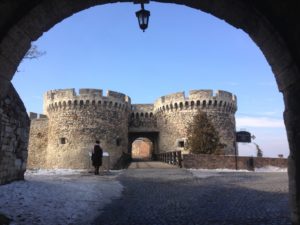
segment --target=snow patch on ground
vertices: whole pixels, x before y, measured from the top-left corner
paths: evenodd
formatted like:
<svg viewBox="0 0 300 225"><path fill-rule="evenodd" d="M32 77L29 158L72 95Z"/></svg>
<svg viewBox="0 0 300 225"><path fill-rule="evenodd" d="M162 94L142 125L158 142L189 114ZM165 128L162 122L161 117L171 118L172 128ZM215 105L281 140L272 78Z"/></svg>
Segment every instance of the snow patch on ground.
<svg viewBox="0 0 300 225"><path fill-rule="evenodd" d="M90 224L101 213L101 209L113 199L121 197L123 186L114 178L123 171L108 173L98 176L79 170L37 170L35 171L27 171L25 177L25 181L20 181L5 185L0 186L0 211L13 220L11 225L33 225L37 224L41 225Z"/></svg>
<svg viewBox="0 0 300 225"><path fill-rule="evenodd" d="M217 176L221 176L223 172L224 173L235 173L244 172L242 173L249 172L287 172L287 168L282 168L270 166L266 166L266 167L259 168L255 168L255 171L242 170L224 169L218 168L220 169L188 169L195 177L200 178L205 178Z"/></svg>
<svg viewBox="0 0 300 225"><path fill-rule="evenodd" d="M283 168L271 166L268 166L260 168L255 168L255 172L287 172L287 168Z"/></svg>
<svg viewBox="0 0 300 225"><path fill-rule="evenodd" d="M81 174L88 172L85 170L63 169L57 169L53 170L49 169L36 169L32 170L28 170L25 172L25 176L36 175L64 175Z"/></svg>
<svg viewBox="0 0 300 225"><path fill-rule="evenodd" d="M247 170L240 170L224 169L218 168L220 169L188 169L193 175L194 176L198 178L205 178L217 176L221 176L223 172L250 172Z"/></svg>

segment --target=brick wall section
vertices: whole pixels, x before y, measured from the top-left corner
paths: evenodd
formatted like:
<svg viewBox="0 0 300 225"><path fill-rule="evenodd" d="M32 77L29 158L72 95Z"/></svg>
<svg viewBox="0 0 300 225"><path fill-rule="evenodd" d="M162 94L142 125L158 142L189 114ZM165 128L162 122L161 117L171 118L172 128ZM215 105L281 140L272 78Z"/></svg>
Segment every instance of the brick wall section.
<svg viewBox="0 0 300 225"><path fill-rule="evenodd" d="M24 178L24 173L26 168L27 158L27 150L28 140L29 126L30 122L24 106L19 96L12 85L11 83L10 85L7 96L0 101L0 184L4 184L15 180L19 180Z"/></svg>
<svg viewBox="0 0 300 225"><path fill-rule="evenodd" d="M184 154L183 157L183 164L185 168L209 169L216 169L221 168L232 169L236 169L236 160L235 156L213 155L207 155L201 154L197 155L193 154ZM254 167L259 168L267 166L273 166L283 168L287 168L287 159L281 158L267 158L247 157L243 157L239 156L241 157L237 157L237 165L238 169L252 170Z"/></svg>

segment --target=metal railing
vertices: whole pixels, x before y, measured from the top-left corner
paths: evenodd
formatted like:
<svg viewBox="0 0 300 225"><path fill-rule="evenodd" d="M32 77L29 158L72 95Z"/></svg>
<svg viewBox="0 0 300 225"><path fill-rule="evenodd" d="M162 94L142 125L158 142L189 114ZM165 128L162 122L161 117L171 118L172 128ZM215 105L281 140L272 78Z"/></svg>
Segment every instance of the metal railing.
<svg viewBox="0 0 300 225"><path fill-rule="evenodd" d="M182 168L182 156L181 151L173 151L171 152L167 152L156 154L155 155L155 159L158 161L164 162L170 164L180 166L178 167Z"/></svg>

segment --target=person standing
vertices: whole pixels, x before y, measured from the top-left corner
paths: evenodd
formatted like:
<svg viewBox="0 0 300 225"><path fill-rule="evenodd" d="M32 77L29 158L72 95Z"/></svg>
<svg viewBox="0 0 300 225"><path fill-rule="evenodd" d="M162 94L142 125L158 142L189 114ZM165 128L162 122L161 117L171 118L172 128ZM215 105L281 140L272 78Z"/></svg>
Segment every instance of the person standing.
<svg viewBox="0 0 300 225"><path fill-rule="evenodd" d="M102 164L103 151L101 147L100 146L100 141L98 140L96 140L96 144L94 145L94 149L92 155L92 161L93 165L95 168L95 175L98 175L99 173L99 169Z"/></svg>

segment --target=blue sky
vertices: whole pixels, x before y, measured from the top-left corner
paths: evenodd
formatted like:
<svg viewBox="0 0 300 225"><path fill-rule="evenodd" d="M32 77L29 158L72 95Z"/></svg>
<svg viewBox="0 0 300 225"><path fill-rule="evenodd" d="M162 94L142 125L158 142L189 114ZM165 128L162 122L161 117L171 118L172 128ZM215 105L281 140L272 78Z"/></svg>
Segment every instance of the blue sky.
<svg viewBox="0 0 300 225"><path fill-rule="evenodd" d="M42 51L47 53L38 59L23 61L14 77L13 82L25 104L28 112L42 112L42 99L43 93L50 89L69 88L99 88L105 91L109 89L122 92L130 96L133 103L153 103L158 97L175 92L199 89L227 90L237 95L238 101L238 110L236 114L237 124L237 130L248 130L257 137L254 141L261 146L265 156L276 156L281 153L288 157L288 146L282 116L284 108L282 94L278 92L274 76L268 63L259 49L246 33L233 27L221 20L203 12L183 6L150 2L145 6L151 13L149 27L144 33L139 29L135 13L141 6L127 3L118 3L94 7L71 16L55 26L34 43ZM240 155L256 155L255 146L251 144L239 144Z"/></svg>

